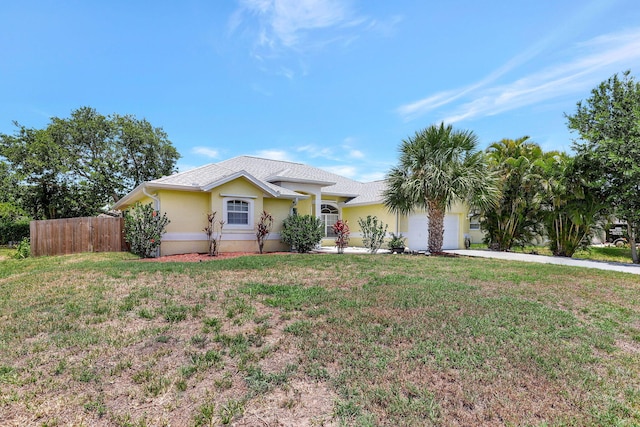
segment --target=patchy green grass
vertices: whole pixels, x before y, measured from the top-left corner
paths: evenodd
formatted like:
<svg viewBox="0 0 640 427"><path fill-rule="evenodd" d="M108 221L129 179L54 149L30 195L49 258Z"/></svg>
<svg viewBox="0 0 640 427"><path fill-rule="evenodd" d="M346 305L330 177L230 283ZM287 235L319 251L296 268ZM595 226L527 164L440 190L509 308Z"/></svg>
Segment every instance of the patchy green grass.
<svg viewBox="0 0 640 427"><path fill-rule="evenodd" d="M16 248L10 248L6 246L0 246L0 260L3 260L12 258L16 252Z"/></svg>
<svg viewBox="0 0 640 427"><path fill-rule="evenodd" d="M599 247L591 246L587 250L579 251L574 255L574 258L588 259L598 261L613 262L628 263L632 263L631 251L631 247L617 247L613 246Z"/></svg>
<svg viewBox="0 0 640 427"><path fill-rule="evenodd" d="M631 253L631 249L628 247L602 246L591 246L584 250L579 250L574 254L573 258L607 262L632 263ZM524 247L516 247L512 248L513 252L551 256L553 255L547 246L526 246ZM471 249L476 249L480 250L487 249L486 245L482 244L472 244Z"/></svg>
<svg viewBox="0 0 640 427"><path fill-rule="evenodd" d="M640 287L636 276L578 268L453 257L370 255L310 255L252 256L195 263L146 263L126 254L85 254L0 262L0 425L257 425L274 424L402 426L423 425L468 425L631 426L640 424Z"/></svg>

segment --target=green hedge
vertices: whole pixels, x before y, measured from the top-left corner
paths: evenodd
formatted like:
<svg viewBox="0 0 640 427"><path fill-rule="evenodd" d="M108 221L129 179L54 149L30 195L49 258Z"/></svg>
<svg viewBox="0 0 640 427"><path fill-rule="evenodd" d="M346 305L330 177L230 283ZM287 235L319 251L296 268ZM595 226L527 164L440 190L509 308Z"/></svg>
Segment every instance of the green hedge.
<svg viewBox="0 0 640 427"><path fill-rule="evenodd" d="M23 238L30 238L30 220L26 219L19 219L21 220L12 221L0 222L0 244L6 245L10 242L19 242L23 240Z"/></svg>

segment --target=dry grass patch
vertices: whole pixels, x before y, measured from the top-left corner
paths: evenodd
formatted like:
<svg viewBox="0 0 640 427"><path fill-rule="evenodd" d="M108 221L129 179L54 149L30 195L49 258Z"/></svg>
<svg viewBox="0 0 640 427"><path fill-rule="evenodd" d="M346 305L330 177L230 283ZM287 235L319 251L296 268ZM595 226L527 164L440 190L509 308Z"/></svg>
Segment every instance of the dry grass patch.
<svg viewBox="0 0 640 427"><path fill-rule="evenodd" d="M395 256L308 255L254 256L197 263L147 263L119 254L92 254L79 257L54 257L12 264L0 276L0 425L194 426L217 425L635 425L640 423L640 374L638 285L627 275L566 268L458 258Z"/></svg>

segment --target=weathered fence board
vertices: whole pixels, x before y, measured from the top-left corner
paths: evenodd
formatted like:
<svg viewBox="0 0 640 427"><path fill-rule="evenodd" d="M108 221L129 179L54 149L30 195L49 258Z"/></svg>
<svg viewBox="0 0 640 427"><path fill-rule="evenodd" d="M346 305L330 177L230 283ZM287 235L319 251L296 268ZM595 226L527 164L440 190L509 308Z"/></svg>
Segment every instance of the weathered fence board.
<svg viewBox="0 0 640 427"><path fill-rule="evenodd" d="M123 234L124 218L98 217L74 218L30 221L31 256L56 255L87 252L116 252L126 250L127 246Z"/></svg>

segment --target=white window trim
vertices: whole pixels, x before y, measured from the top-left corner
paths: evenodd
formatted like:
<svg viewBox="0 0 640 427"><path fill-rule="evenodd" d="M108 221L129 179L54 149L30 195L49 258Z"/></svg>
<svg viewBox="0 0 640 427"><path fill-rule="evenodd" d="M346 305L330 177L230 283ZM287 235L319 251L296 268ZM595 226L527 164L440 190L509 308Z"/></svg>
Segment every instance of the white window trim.
<svg viewBox="0 0 640 427"><path fill-rule="evenodd" d="M341 209L335 201L326 201L322 200L321 206L324 205L328 205L336 209L338 213L337 214L337 220L343 219L342 218L342 213ZM323 238L327 238L331 239L335 237L336 236L329 236L331 227L334 224L324 224L324 233ZM322 219L324 214L321 213L321 218L319 219ZM336 214L332 214L330 215L334 215Z"/></svg>
<svg viewBox="0 0 640 427"><path fill-rule="evenodd" d="M223 203L223 219L225 222L223 229L242 230L253 230L254 226L252 222L254 217L254 199L250 196L235 196L231 197L225 197L222 199ZM227 202L236 200L244 202L248 204L248 224L228 224L228 217Z"/></svg>

